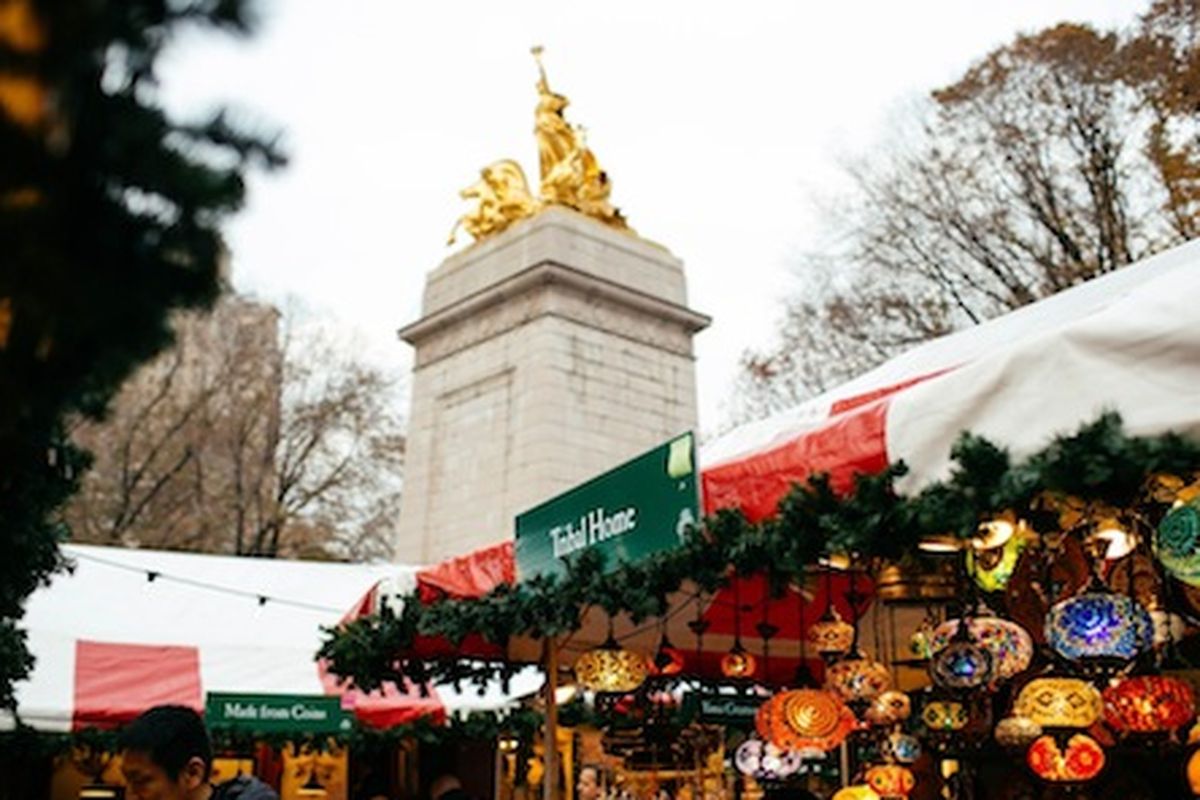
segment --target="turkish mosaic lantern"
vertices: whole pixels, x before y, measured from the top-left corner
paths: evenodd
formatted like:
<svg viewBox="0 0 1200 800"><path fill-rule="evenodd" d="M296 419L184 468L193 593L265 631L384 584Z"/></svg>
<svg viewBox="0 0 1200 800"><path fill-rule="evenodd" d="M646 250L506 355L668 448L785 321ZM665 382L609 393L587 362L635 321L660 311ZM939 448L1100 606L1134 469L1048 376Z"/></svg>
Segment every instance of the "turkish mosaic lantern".
<svg viewBox="0 0 1200 800"><path fill-rule="evenodd" d="M1200 496L1188 502L1177 506L1166 514L1156 529L1153 541L1155 553L1167 572L1179 580L1192 586L1200 587Z"/></svg>
<svg viewBox="0 0 1200 800"><path fill-rule="evenodd" d="M646 658L642 655L620 647L616 640L610 637L604 644L581 655L577 660L574 667L576 683L585 690L601 693L626 693L634 691L644 683L647 675Z"/></svg>
<svg viewBox="0 0 1200 800"><path fill-rule="evenodd" d="M893 724L907 719L911 713L911 701L908 695L898 690L888 690L881 693L871 704L865 714L865 720L870 724L880 726Z"/></svg>
<svg viewBox="0 0 1200 800"><path fill-rule="evenodd" d="M822 657L827 658L839 656L849 652L854 643L855 631L853 626L842 619L836 608L830 605L820 619L810 626L807 635L808 642Z"/></svg>
<svg viewBox="0 0 1200 800"><path fill-rule="evenodd" d="M897 731L888 735L881 745L881 750L884 758L903 764L912 764L920 757L922 751L920 740L912 735Z"/></svg>
<svg viewBox="0 0 1200 800"><path fill-rule="evenodd" d="M1187 781L1192 794L1200 796L1200 750L1197 750L1192 753L1187 762L1185 772Z"/></svg>
<svg viewBox="0 0 1200 800"><path fill-rule="evenodd" d="M922 710L921 720L931 732L952 732L964 730L970 719L966 706L961 702L940 700L927 703Z"/></svg>
<svg viewBox="0 0 1200 800"><path fill-rule="evenodd" d="M1034 651L1032 636L1022 627L1014 622L991 615L969 618L968 629L975 641L991 654L994 681L1007 680L1025 671L1031 663ZM953 619L939 625L934 631L930 644L932 652L937 653L948 646L961 627L961 620Z"/></svg>
<svg viewBox="0 0 1200 800"><path fill-rule="evenodd" d="M1099 719L1103 711L1103 703L1101 695L1094 685L1081 679L1058 677L1045 677L1032 680L1022 688L1014 705L1013 716L1024 717L1045 728L1087 728Z"/></svg>
<svg viewBox="0 0 1200 800"><path fill-rule="evenodd" d="M930 672L935 684L944 688L955 689L974 689L983 686L992 679L994 672L993 659L991 653L973 638L966 623L958 621L955 634L946 645L936 652L930 664Z"/></svg>
<svg viewBox="0 0 1200 800"><path fill-rule="evenodd" d="M1000 720L996 725L994 731L994 738L1002 747L1018 749L1026 748L1043 734L1043 727L1028 717L1012 716Z"/></svg>
<svg viewBox="0 0 1200 800"><path fill-rule="evenodd" d="M826 671L826 686L837 693L844 700L851 703L871 701L891 686L891 676L887 667L881 663L869 658L860 652L856 653L829 666Z"/></svg>
<svg viewBox="0 0 1200 800"><path fill-rule="evenodd" d="M1069 660L1131 660L1152 646L1154 625L1146 609L1130 597L1105 591L1091 591L1054 604L1047 616L1045 627L1047 642L1061 656Z"/></svg>
<svg viewBox="0 0 1200 800"><path fill-rule="evenodd" d="M683 652L674 646L664 634L653 658L647 662L647 671L653 676L669 676L681 673L685 665L685 658Z"/></svg>
<svg viewBox="0 0 1200 800"><path fill-rule="evenodd" d="M915 786L915 779L913 773L905 767L897 764L887 764L870 767L866 772L865 776L866 784L878 795L889 800L893 798L907 798Z"/></svg>
<svg viewBox="0 0 1200 800"><path fill-rule="evenodd" d="M737 641L729 652L722 657L720 664L721 671L724 676L737 679L750 677L754 675L757 669L757 659Z"/></svg>
<svg viewBox="0 0 1200 800"><path fill-rule="evenodd" d="M1184 681L1166 676L1149 675L1124 678L1106 688L1103 693L1105 722L1116 731L1129 733L1148 734L1174 731L1187 725L1195 716L1195 700L1191 687Z"/></svg>
<svg viewBox="0 0 1200 800"><path fill-rule="evenodd" d="M831 798L831 800L881 800L879 795L868 785L864 784L858 784L845 787L836 792Z"/></svg>
<svg viewBox="0 0 1200 800"><path fill-rule="evenodd" d="M802 751L807 750L829 751L841 744L857 724L853 714L840 697L831 692L817 689L797 689L775 695L760 706L755 718L756 730L761 738L784 750Z"/></svg>
<svg viewBox="0 0 1200 800"><path fill-rule="evenodd" d="M974 546L967 551L966 556L968 573L973 574L976 584L986 592L996 592L1004 589L1014 573L1018 560L1030 541L1028 529L1024 522L1014 524L1006 520L996 520L980 526L983 536L974 541Z"/></svg>
<svg viewBox="0 0 1200 800"><path fill-rule="evenodd" d="M1093 780L1103 769L1106 761L1103 749L1094 739L1084 734L1074 734L1067 742L1064 749L1053 736L1043 736L1034 741L1027 752L1026 761L1032 771L1043 780L1056 783L1079 783Z"/></svg>
<svg viewBox="0 0 1200 800"><path fill-rule="evenodd" d="M802 765L802 755L795 751L784 750L771 743L755 737L751 737L741 744L735 752L734 759L735 766L741 774L749 775L759 780L778 780L794 774Z"/></svg>

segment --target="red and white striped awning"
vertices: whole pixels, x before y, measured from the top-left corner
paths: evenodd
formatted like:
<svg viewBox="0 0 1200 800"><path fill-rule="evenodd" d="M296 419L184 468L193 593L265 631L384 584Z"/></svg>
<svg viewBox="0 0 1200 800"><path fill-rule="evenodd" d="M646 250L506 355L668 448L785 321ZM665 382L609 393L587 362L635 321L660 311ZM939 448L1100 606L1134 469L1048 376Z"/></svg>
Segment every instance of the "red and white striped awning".
<svg viewBox="0 0 1200 800"><path fill-rule="evenodd" d="M966 430L1006 446L1016 459L1043 448L1055 434L1069 433L1108 410L1120 411L1130 432L1147 436L1171 430L1200 437L1200 241L1189 243L966 330L921 345L851 381L786 412L735 429L703 445L699 456L706 512L737 506L753 519L768 517L793 483L819 472L829 473L836 487L848 488L855 473L871 474L900 459L911 469L898 488L911 493L949 474L951 445ZM479 595L512 578L510 541L418 571L415 579L423 597Z"/></svg>
<svg viewBox="0 0 1200 800"><path fill-rule="evenodd" d="M511 695L492 685L481 697L472 687L431 686L427 697L413 687L365 694L341 688L314 658L323 638L321 629L360 612L380 591L406 593L415 587L415 568L387 564L359 565L244 558L66 544L64 550L75 569L59 575L29 598L23 622L37 663L31 679L17 684L18 714L24 723L49 732L116 725L159 703L179 703L202 710L206 692L338 695L363 723L383 727L426 716L439 720L450 714L507 707L515 696L537 690L542 680L537 673L524 673L515 677ZM11 717L0 717L0 728L12 726Z"/></svg>

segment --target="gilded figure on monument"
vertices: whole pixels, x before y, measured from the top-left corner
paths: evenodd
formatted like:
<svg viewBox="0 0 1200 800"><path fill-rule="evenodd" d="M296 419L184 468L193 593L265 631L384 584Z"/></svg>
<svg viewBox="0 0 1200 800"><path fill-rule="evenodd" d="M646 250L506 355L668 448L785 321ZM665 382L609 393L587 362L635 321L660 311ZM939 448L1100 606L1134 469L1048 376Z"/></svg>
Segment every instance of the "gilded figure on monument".
<svg viewBox="0 0 1200 800"><path fill-rule="evenodd" d="M584 130L567 122L563 113L570 101L551 90L540 57L542 47L533 47L532 51L538 65L539 77L537 88L539 97L535 112L535 134L538 146L540 187L537 198L532 194L520 165L509 158L497 161L482 169L480 180L459 192L464 200L474 201L475 207L459 219L450 233L448 244L454 244L459 228L463 228L477 241L499 233L517 221L535 214L548 204L568 207L620 229L628 229L625 219L610 202L611 182L587 144Z"/></svg>

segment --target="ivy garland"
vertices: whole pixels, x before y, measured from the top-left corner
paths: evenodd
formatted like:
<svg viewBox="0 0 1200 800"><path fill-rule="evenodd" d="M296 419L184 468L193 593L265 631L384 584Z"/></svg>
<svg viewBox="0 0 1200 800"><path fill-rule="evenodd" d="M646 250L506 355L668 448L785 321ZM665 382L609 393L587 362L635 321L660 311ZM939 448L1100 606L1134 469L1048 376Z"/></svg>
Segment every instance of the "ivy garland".
<svg viewBox="0 0 1200 800"><path fill-rule="evenodd" d="M898 496L893 485L907 470L901 462L876 475L858 475L848 495L835 493L827 476L817 475L793 487L771 519L751 524L739 511L722 510L689 533L682 547L605 573L599 554L587 550L567 564L565 577L537 577L517 585L501 585L484 597L422 604L415 595L404 596L399 614L387 610L330 630L318 656L329 660L332 670L370 691L387 681L482 683L495 677L505 681L521 666L503 661L463 661L452 657L422 658L415 647L419 637L440 637L456 647L475 634L503 649L514 636L555 637L578 629L584 609L596 605L611 615L627 614L635 624L668 611L668 597L688 580L706 595L726 585L732 575L766 574L777 593L823 557L851 553L860 563L913 558L922 537L950 533L962 539L975 535L980 522L1006 510L1016 510L1042 531L1058 525L1057 510L1039 500L1050 494L1113 507L1127 507L1142 500L1149 477L1161 474L1188 475L1200 471L1200 446L1175 434L1134 438L1125 432L1119 415L1108 412L1070 436L1057 437L1046 449L1015 465L1006 450L978 436L963 433L951 452L955 466L948 478L911 497Z"/></svg>

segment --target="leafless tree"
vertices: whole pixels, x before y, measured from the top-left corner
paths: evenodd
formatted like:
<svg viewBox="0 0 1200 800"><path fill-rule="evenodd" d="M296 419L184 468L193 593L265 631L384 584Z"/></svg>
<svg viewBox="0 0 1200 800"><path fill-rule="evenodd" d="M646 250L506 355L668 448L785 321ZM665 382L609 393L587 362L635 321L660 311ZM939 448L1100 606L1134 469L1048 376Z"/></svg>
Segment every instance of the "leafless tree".
<svg viewBox="0 0 1200 800"><path fill-rule="evenodd" d="M393 379L362 361L318 324L298 324L292 313L281 319L274 308L230 295L210 315L186 314L176 319L177 345L128 381L103 424L80 424L74 435L94 454L95 462L65 515L79 541L265 556L354 559L379 558L389 555L404 452Z"/></svg>
<svg viewBox="0 0 1200 800"><path fill-rule="evenodd" d="M800 267L805 292L789 300L774 346L744 354L736 417L761 415L816 394L920 342L980 322L1128 264L1193 237L1200 222L1200 154L1196 113L1200 108L1200 49L1196 48L1200 17L1197 0L1160 0L1126 33L1098 31L1085 25L1064 24L1018 38L974 63L956 83L933 92L919 119L916 133L849 167L855 191L827 221L839 246L811 257Z"/></svg>

